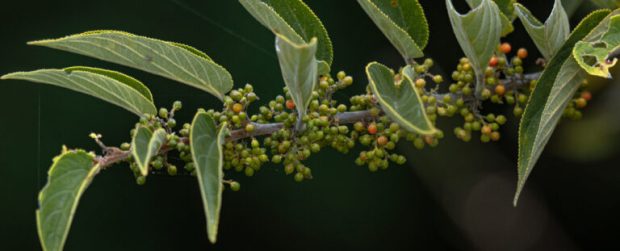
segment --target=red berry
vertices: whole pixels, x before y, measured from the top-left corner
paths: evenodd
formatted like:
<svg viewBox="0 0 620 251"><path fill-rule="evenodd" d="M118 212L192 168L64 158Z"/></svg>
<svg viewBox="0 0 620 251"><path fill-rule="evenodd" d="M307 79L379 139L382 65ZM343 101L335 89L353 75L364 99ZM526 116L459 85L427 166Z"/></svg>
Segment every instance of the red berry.
<svg viewBox="0 0 620 251"><path fill-rule="evenodd" d="M489 66L492 67L496 67L498 65L498 61L499 61L497 57L496 56L492 56L492 57L489 61Z"/></svg>
<svg viewBox="0 0 620 251"><path fill-rule="evenodd" d="M286 107L291 110L293 110L295 108L295 104L293 100L287 100L286 103Z"/></svg>
<svg viewBox="0 0 620 251"><path fill-rule="evenodd" d="M582 92L580 96L587 101L590 101L592 97L592 95L589 91L586 91Z"/></svg>
<svg viewBox="0 0 620 251"><path fill-rule="evenodd" d="M512 49L510 44L505 42L500 45L500 51L505 54L507 54L511 52L511 48Z"/></svg>
<svg viewBox="0 0 620 251"><path fill-rule="evenodd" d="M373 123L367 126L369 127L367 128L368 132L368 133L373 135L377 133L377 128L376 124Z"/></svg>

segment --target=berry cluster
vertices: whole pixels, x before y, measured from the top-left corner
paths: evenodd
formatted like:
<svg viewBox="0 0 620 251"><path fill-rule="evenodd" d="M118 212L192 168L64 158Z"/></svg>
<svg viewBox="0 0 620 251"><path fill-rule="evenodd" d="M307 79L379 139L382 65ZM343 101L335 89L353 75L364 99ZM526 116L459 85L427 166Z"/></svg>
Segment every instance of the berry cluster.
<svg viewBox="0 0 620 251"><path fill-rule="evenodd" d="M363 148L355 160L356 165L365 166L372 172L388 168L390 162L402 165L407 159L393 151L401 140L408 141L418 150L428 146L435 147L444 136L440 129L433 135L421 135L403 130L399 124L393 121L383 113L369 87L365 94L350 97L348 105L333 98L335 93L353 84L353 78L342 71L337 73L335 79L328 75L320 77L318 85L311 98L306 114L301 117L286 86L282 94L260 106L257 114L248 115L248 107L259 99L249 83L242 88L232 90L224 99L224 108L220 111L211 109L205 112L221 125L226 124L233 133L227 140L223 148L224 168L252 176L266 163L282 164L285 175L291 175L298 182L312 178L312 170L302 162L328 146L342 153L347 153L358 144ZM508 121L505 115L492 113L482 114L480 108L485 103L511 105L513 115L520 117L539 76L524 74L523 62L528 56L527 49L521 48L510 57L512 50L510 43L502 43L488 63L483 78L483 89L476 91L476 75L469 60L463 57L452 74L451 83L443 88L444 77L428 72L433 66L433 59L426 59L422 64L412 63L413 74L402 69L394 76L397 80L404 74L411 74L413 82L420 95L430 122L435 123L439 117L452 117L459 114L464 123L454 129L455 136L464 141L470 141L476 132L482 142L498 141L501 136L498 129ZM188 139L191 124L185 123L180 130L175 130L174 114L183 107L177 100L170 109L160 108L158 115L144 115L136 126L144 126L152 130L164 128L168 135L160 153L153 158L149 166L152 173L166 173L173 176L179 174L196 175ZM591 97L585 81L563 114L566 118L578 119ZM138 184L144 184L146 177L142 176L135 161L129 157L128 161ZM240 190L240 183L230 180L224 180L233 191ZM130 151L130 143L122 143L120 150ZM171 162L180 163L185 167L181 171ZM130 134L135 135L135 128ZM441 93L444 88L447 92Z"/></svg>

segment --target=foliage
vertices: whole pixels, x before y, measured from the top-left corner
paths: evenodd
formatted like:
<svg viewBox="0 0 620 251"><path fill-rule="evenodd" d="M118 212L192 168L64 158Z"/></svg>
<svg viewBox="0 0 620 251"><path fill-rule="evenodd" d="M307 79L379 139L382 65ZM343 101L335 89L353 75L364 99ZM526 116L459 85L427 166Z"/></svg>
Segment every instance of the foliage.
<svg viewBox="0 0 620 251"><path fill-rule="evenodd" d="M139 120L131 131L131 142L115 147L105 146L97 133L90 135L102 149L101 155L63 148L62 154L54 159L47 184L40 193L37 223L43 250L62 250L80 197L99 171L120 163L127 163L138 184L144 184L149 174L176 176L181 173L196 176L205 212L209 242L216 243L223 189L240 190L240 183L225 178L227 172L236 171L252 177L266 163L282 164L284 173L299 182L313 179L312 170L302 162L328 146L346 155L358 144L362 147L355 162L373 172L388 168L391 163L402 165L407 161L395 148L407 141L417 149L436 146L446 133L436 126L438 118L460 116L463 123L454 129L454 136L466 142L477 136L481 142L499 141L501 137L499 129L508 120L504 114L485 113L481 104L498 104L512 106L513 116L520 118L518 164L518 184L514 205L526 181L561 118L579 119L592 95L587 89L587 74L609 78L609 68L615 65L620 43L620 16L618 11L597 10L588 16L570 33L567 14L558 0L545 23L538 21L526 7L513 0L467 0L471 10L464 14L458 13L450 0L446 0L448 14L456 38L465 55L448 78L431 72L434 62L431 58L420 60L429 41L429 26L421 4L416 0L357 0L361 7L403 57L404 65L396 70L375 61L366 66L368 81L367 91L344 102L334 98L335 93L353 84L353 78L342 71L332 74L333 49L329 35L320 20L302 0L240 0L241 5L260 23L274 33L275 45L284 84L283 94L263 103L256 114L248 114L249 107L260 99L250 84L234 90L232 76L206 54L191 46L175 42L169 42L118 31L92 31L56 39L42 40L29 43L79 54L135 68L189 85L212 94L223 102L223 109L199 109L192 122L177 126L174 113L183 108L179 100L169 108L157 109L151 91L138 80L117 71L80 66L58 69L46 69L6 74L1 79L21 80L54 85L90 95L121 107L139 116ZM511 44L499 40L514 30L513 22L518 16L544 59L537 60L539 69L526 73L523 61L530 58L525 48L513 49ZM612 1L595 1L604 4L616 4Z"/></svg>

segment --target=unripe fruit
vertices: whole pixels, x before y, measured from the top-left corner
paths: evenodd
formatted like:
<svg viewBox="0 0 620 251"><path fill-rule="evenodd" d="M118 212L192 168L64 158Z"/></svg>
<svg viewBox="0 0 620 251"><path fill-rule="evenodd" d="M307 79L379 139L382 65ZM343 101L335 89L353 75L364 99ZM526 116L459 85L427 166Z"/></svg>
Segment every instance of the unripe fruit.
<svg viewBox="0 0 620 251"><path fill-rule="evenodd" d="M167 126L170 128L174 128L176 125L176 121L173 119L169 119L167 122Z"/></svg>
<svg viewBox="0 0 620 251"><path fill-rule="evenodd" d="M165 119L168 118L168 110L165 108L160 108L159 113L159 115L160 117Z"/></svg>
<svg viewBox="0 0 620 251"><path fill-rule="evenodd" d="M353 78L350 76L346 76L342 81L342 83L346 86L348 86L352 84L353 82Z"/></svg>
<svg viewBox="0 0 620 251"><path fill-rule="evenodd" d="M233 100L238 101L243 97L242 93L236 90L232 90L229 95Z"/></svg>
<svg viewBox="0 0 620 251"><path fill-rule="evenodd" d="M443 77L440 75L436 75L434 76L433 77L433 81L437 84L441 83L442 81L443 83Z"/></svg>
<svg viewBox="0 0 620 251"><path fill-rule="evenodd" d="M173 104L173 110L178 110L182 109L182 105L181 101L175 101Z"/></svg>
<svg viewBox="0 0 620 251"><path fill-rule="evenodd" d="M230 183L230 187L232 191L236 191L235 192L240 190L240 183L239 183L235 181L234 181Z"/></svg>
<svg viewBox="0 0 620 251"><path fill-rule="evenodd" d="M255 128L254 124L250 123L248 123L247 125L246 123L245 130L246 132L250 133L254 131L255 129Z"/></svg>
<svg viewBox="0 0 620 251"><path fill-rule="evenodd" d="M500 48L499 48L502 53L506 54L510 53L512 48L510 44L505 42L500 45Z"/></svg>
<svg viewBox="0 0 620 251"><path fill-rule="evenodd" d="M120 146L120 149L125 151L129 150L131 146L130 144L125 142L126 143L122 143Z"/></svg>
<svg viewBox="0 0 620 251"><path fill-rule="evenodd" d="M290 110L296 109L295 108L295 104L293 100L290 99L286 101L286 108Z"/></svg>
<svg viewBox="0 0 620 251"><path fill-rule="evenodd" d="M520 48L517 52L517 57L521 59L523 59L527 58L528 54L528 53L527 49L523 48Z"/></svg>
<svg viewBox="0 0 620 251"><path fill-rule="evenodd" d="M239 103L236 103L232 105L232 108L231 108L234 113L238 113L242 111L243 109L243 105Z"/></svg>
<svg viewBox="0 0 620 251"><path fill-rule="evenodd" d="M139 185L144 185L146 181L146 177L144 176L140 176L136 178L136 183Z"/></svg>
<svg viewBox="0 0 620 251"><path fill-rule="evenodd" d="M507 120L505 116L503 115L499 115L495 120L498 124L502 125L506 123Z"/></svg>
<svg viewBox="0 0 620 251"><path fill-rule="evenodd" d="M297 182L302 182L304 179L304 175L300 172L299 172L295 174L294 179Z"/></svg>
<svg viewBox="0 0 620 251"><path fill-rule="evenodd" d="M167 173L172 176L173 176L177 175L177 171L178 171L176 166L169 164L167 167Z"/></svg>
<svg viewBox="0 0 620 251"><path fill-rule="evenodd" d="M247 167L246 167L244 171L245 175L249 177L252 177L254 174L255 170L253 168Z"/></svg>
<svg viewBox="0 0 620 251"><path fill-rule="evenodd" d="M523 109L521 107L517 106L516 106L513 111L513 113L516 117L520 117L522 115L523 111Z"/></svg>
<svg viewBox="0 0 620 251"><path fill-rule="evenodd" d="M337 74L337 79L340 80L344 79L346 77L346 73L343 71L339 71Z"/></svg>

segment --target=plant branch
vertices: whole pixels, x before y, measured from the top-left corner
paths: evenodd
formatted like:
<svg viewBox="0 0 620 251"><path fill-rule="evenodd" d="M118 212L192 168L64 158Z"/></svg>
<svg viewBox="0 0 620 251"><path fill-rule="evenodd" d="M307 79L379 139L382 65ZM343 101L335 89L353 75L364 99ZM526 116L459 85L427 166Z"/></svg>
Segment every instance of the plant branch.
<svg viewBox="0 0 620 251"><path fill-rule="evenodd" d="M274 123L262 124L251 122L256 126L252 132L248 132L244 129L237 129L232 131L226 141L235 141L247 138L273 134L284 127L284 123ZM96 160L101 167L104 168L128 159L132 152L122 150L116 147L103 147L104 155L96 157ZM368 109L363 111L357 111L338 113L333 117L332 124L338 125L343 124L351 124L360 121L366 121L374 118ZM536 73L516 75L500 81L505 85L507 90L514 90L522 88L528 85L530 81L540 78L541 72ZM446 95L452 96L453 100L464 97L463 93L431 93L436 97L438 101ZM468 96L465 100L466 103L477 102L476 98ZM180 141L188 144L190 140L186 137L181 137ZM172 150L164 145L161 151L163 153Z"/></svg>

